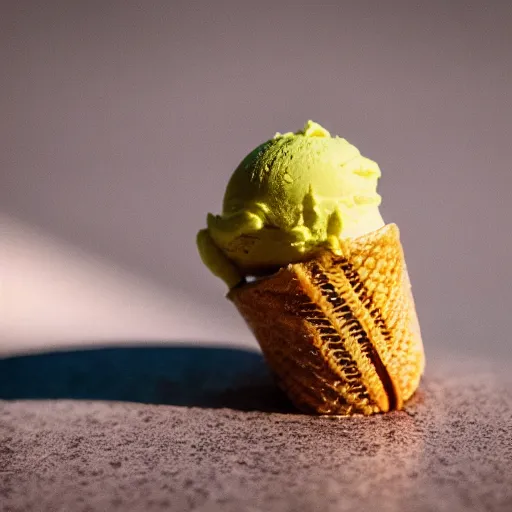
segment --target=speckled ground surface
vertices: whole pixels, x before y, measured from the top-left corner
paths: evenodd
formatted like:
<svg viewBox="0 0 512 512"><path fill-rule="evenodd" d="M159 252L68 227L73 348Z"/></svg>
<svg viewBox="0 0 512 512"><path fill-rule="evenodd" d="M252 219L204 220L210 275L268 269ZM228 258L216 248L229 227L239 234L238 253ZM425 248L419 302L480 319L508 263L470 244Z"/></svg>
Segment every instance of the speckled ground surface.
<svg viewBox="0 0 512 512"><path fill-rule="evenodd" d="M389 511L512 511L512 381L504 374L469 363L455 370L430 368L418 395L405 411L376 417L347 419L307 416L295 413L285 407L282 412L270 412L280 406L275 401L265 411L264 400L273 400L271 383L259 383L262 400L247 407L212 405L149 405L125 402L62 400L0 400L0 510L5 511L189 511ZM230 394L245 393L242 387Z"/></svg>

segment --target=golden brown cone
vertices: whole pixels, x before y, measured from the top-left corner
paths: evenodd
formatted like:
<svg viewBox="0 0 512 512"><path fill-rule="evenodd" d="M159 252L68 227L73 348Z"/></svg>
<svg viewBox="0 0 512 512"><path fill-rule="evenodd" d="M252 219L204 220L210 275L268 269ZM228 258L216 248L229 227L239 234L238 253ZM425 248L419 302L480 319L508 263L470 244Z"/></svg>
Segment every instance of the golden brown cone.
<svg viewBox="0 0 512 512"><path fill-rule="evenodd" d="M424 353L418 321L397 226L389 224L380 229L356 239L342 241L339 252L324 251L308 261L289 265L273 275L232 289L228 295L243 316L257 338L266 359L281 386L297 407L306 412L347 415L359 413L368 414L402 408L403 404L415 392L424 368Z"/></svg>

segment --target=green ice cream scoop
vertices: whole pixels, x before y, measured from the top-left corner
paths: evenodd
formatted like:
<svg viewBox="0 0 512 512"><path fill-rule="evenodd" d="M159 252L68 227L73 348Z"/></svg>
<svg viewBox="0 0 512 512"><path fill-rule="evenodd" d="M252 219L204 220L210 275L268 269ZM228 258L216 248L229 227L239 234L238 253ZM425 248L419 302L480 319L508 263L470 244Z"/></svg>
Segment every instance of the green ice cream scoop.
<svg viewBox="0 0 512 512"><path fill-rule="evenodd" d="M309 120L303 129L295 133L276 134L274 138L262 144L248 154L233 173L226 189L221 215L207 215L207 228L198 233L197 243L202 260L214 274L222 278L230 288L249 275L262 275L289 263L306 260L321 248L332 245L341 238L357 237L380 228L384 225L378 209L381 199L376 191L380 170L376 163L362 156L357 148L339 136L331 137L330 133L318 124Z"/></svg>

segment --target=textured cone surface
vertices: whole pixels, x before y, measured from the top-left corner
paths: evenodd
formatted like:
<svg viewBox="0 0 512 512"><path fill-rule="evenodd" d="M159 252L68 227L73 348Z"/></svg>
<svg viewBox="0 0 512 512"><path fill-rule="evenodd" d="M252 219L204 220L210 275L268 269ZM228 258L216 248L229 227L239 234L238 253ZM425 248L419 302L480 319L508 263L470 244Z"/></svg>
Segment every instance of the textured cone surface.
<svg viewBox="0 0 512 512"><path fill-rule="evenodd" d="M270 366L282 387L297 407L307 412L348 415L357 413L368 414L399 409L417 388L424 366L424 355L420 331L397 226L391 224L357 239L342 241L339 252L326 251L306 262L288 265L272 276L232 289L228 296L233 301L255 335Z"/></svg>

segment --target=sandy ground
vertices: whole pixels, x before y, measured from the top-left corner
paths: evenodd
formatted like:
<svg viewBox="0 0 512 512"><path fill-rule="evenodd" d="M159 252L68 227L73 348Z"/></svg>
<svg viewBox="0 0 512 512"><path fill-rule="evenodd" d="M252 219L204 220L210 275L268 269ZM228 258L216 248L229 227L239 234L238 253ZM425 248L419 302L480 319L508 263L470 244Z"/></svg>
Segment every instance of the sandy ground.
<svg viewBox="0 0 512 512"><path fill-rule="evenodd" d="M0 511L156 511L346 511L512 511L512 380L490 368L468 363L453 369L430 369L417 395L405 411L368 418L342 418L312 417L298 414L286 406L270 381L263 379L251 388L230 382L230 393L219 389L215 400L190 399L186 405L173 405L172 393L167 405L98 400L49 399L0 401Z"/></svg>

